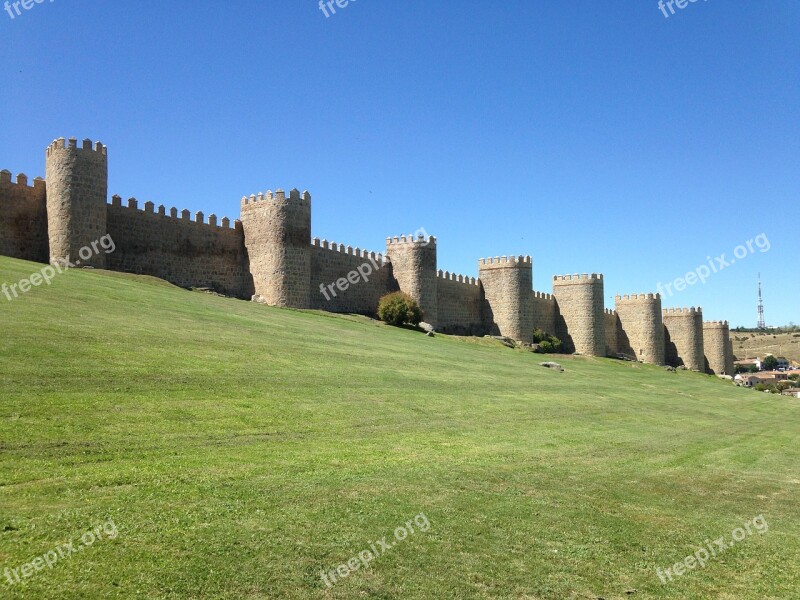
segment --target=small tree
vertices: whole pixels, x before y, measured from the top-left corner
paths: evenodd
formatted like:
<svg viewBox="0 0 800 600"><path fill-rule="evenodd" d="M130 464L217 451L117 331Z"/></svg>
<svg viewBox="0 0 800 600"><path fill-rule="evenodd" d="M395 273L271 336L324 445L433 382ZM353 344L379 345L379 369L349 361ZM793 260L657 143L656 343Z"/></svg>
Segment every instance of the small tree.
<svg viewBox="0 0 800 600"><path fill-rule="evenodd" d="M547 334L538 328L534 333L533 337L534 341L537 345L536 352L547 354L555 354L563 352L563 344L561 340L552 335Z"/></svg>
<svg viewBox="0 0 800 600"><path fill-rule="evenodd" d="M772 355L768 355L762 362L762 366L764 370L772 371L776 369L778 365L778 361L776 357Z"/></svg>
<svg viewBox="0 0 800 600"><path fill-rule="evenodd" d="M548 334L544 332L541 328L536 328L533 333L533 343L538 344L548 339Z"/></svg>
<svg viewBox="0 0 800 600"><path fill-rule="evenodd" d="M391 325L398 326L408 323L408 324L417 325L422 321L422 312L416 301L407 294L403 292L394 292L379 298L378 315L379 319Z"/></svg>

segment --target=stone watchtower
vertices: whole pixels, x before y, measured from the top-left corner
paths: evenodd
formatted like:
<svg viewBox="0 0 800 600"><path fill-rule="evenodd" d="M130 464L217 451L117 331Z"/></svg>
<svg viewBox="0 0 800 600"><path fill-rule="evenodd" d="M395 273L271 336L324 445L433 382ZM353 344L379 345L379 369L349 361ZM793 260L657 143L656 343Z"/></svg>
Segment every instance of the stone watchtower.
<svg viewBox="0 0 800 600"><path fill-rule="evenodd" d="M533 340L533 314L529 303L532 290L532 260L530 256L508 257L504 256L479 260L479 279L484 292L483 314L486 328L492 335L500 335L528 343Z"/></svg>
<svg viewBox="0 0 800 600"><path fill-rule="evenodd" d="M556 336L564 342L565 352L572 352L592 356L606 356L604 296L603 274L592 274L555 276L553 282L553 294L556 299L560 316L557 321Z"/></svg>
<svg viewBox="0 0 800 600"><path fill-rule="evenodd" d="M82 266L87 265L101 268L105 267L105 253L92 250L91 245L107 234L107 201L108 177L107 148L98 141L93 147L91 140L84 140L80 148L75 137L66 142L63 137L52 143L46 150L47 212L50 255L50 262L64 265L68 261ZM78 255L82 248L89 248L92 252L85 251L83 256Z"/></svg>
<svg viewBox="0 0 800 600"><path fill-rule="evenodd" d="M256 296L262 301L270 305L297 308L310 308L311 302L310 288L311 274L311 195L307 192L300 193L297 189L292 189L287 198L283 190L242 198L241 219Z"/></svg>
<svg viewBox="0 0 800 600"><path fill-rule="evenodd" d="M426 239L422 234L417 237L410 235L391 238L387 238L386 253L391 262L393 275L402 291L410 295L419 305L423 313L424 321L434 326L438 325L437 270L437 242L435 237L431 236Z"/></svg>
<svg viewBox="0 0 800 600"><path fill-rule="evenodd" d="M668 364L675 367L683 365L688 369L694 371L705 372L703 324L702 309L698 307L689 308L671 308L663 310L663 320L665 332L665 357Z"/></svg>
<svg viewBox="0 0 800 600"><path fill-rule="evenodd" d="M733 352L730 338L729 325L727 321L710 321L703 324L703 331L706 371L710 374L734 376L734 367Z"/></svg>
<svg viewBox="0 0 800 600"><path fill-rule="evenodd" d="M662 317L662 310L660 294L647 293L619 296L615 296L615 309L624 334L619 336L618 345L623 353L632 355L638 360L642 362L659 365L665 365L664 327Z"/></svg>

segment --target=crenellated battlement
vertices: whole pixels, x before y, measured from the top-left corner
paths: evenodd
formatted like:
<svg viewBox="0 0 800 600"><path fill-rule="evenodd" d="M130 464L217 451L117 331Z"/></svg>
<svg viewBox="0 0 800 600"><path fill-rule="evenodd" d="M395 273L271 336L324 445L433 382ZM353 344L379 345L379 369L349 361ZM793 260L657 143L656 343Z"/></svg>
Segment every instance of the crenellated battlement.
<svg viewBox="0 0 800 600"><path fill-rule="evenodd" d="M553 278L553 283L554 285L572 282L588 283L603 282L603 275L595 273L587 274L576 274L578 273L570 275L555 275Z"/></svg>
<svg viewBox="0 0 800 600"><path fill-rule="evenodd" d="M91 139L84 139L79 148L77 138L69 138L67 141L64 137L54 140L46 149L46 156L49 157L55 152L59 150L70 150L78 152L94 152L106 156L107 154L107 147L98 141L93 143Z"/></svg>
<svg viewBox="0 0 800 600"><path fill-rule="evenodd" d="M2 170L0 173L0 185L20 186L34 190L40 190L44 191L46 188L46 183L44 179L40 177L36 177L33 181L33 185L30 187L28 176L22 173L17 174L15 181L12 181L12 173L7 170Z"/></svg>
<svg viewBox="0 0 800 600"><path fill-rule="evenodd" d="M194 219L192 219L190 211L186 209L179 212L177 208L171 207L168 214L164 205L159 205L157 212L154 203L150 201L145 202L143 209L139 209L137 198L129 198L123 207L122 197L118 195L113 195L111 201L107 206L117 209L136 211L142 214L206 226L219 229L241 229L241 224L239 220L235 220L233 228L231 228L231 222L229 218L224 216L220 223L215 214L210 215L206 223L204 213L199 211L195 213Z"/></svg>
<svg viewBox="0 0 800 600"><path fill-rule="evenodd" d="M692 316L698 313L702 313L702 309L699 307L671 307L669 308L664 308L662 311L663 316Z"/></svg>
<svg viewBox="0 0 800 600"><path fill-rule="evenodd" d="M704 369L703 360L708 356L711 372L728 372L728 321L704 321L701 307L663 308L659 293L615 295L616 306L605 309L604 276L598 273L553 275L552 294L533 290L533 261L530 255L479 258L477 278L438 269L437 239L420 229L416 233L389 237L382 253L311 237L311 193L297 189L260 192L241 198L239 220L171 206L108 194L108 148L99 141L59 138L46 146L45 177L31 180L23 173L0 170L0 254L57 264L74 258L86 246L108 234L114 237L116 251L94 255L88 266L156 276L186 287L209 287L240 298L254 299L276 306L374 314L381 296L399 289L418 301L426 322L446 333L502 335L530 342L537 327L562 339L566 351L595 356L623 353L645 362L663 363L664 345L670 343L676 357L695 370ZM351 281L353 271L359 274L358 286ZM703 356L704 327L707 353Z"/></svg>
<svg viewBox="0 0 800 600"><path fill-rule="evenodd" d="M277 189L274 193L270 190L256 194L252 194L249 196L244 196L241 201L242 209L249 208L262 204L274 202L278 202L282 203L288 200L296 202L300 205L310 205L312 197L308 191L300 192L297 188L290 190L288 197L283 189Z"/></svg>
<svg viewBox="0 0 800 600"><path fill-rule="evenodd" d="M437 270L437 277L442 280L449 281L466 284L467 285L478 285L479 281L477 278L460 275L447 271Z"/></svg>
<svg viewBox="0 0 800 600"><path fill-rule="evenodd" d="M532 268L532 257L520 255L518 256L502 256L479 259L479 269L513 268Z"/></svg>
<svg viewBox="0 0 800 600"><path fill-rule="evenodd" d="M312 241L312 247L344 255L371 260L383 265L388 264L389 259L381 253L378 253L364 249L356 248L337 243L333 241L329 241L315 237Z"/></svg>
<svg viewBox="0 0 800 600"><path fill-rule="evenodd" d="M416 237L412 234L390 237L386 237L386 242L387 248L391 246L399 246L411 244L417 245L425 247L433 245L434 247L436 245L437 241L436 237L432 236L428 236L427 238L422 234L417 235Z"/></svg>
<svg viewBox="0 0 800 600"><path fill-rule="evenodd" d="M634 302L653 301L658 300L660 301L661 297L659 293L641 293L643 294L619 295L615 295L615 303L626 302Z"/></svg>

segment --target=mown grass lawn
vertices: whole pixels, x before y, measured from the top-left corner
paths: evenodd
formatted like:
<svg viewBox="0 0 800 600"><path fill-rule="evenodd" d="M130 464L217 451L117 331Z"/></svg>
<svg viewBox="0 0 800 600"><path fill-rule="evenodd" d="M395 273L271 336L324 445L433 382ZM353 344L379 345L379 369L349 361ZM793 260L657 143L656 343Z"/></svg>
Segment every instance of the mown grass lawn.
<svg viewBox="0 0 800 600"><path fill-rule="evenodd" d="M75 269L11 302L0 295L0 598L555 598L795 598L800 587L800 450L800 401L737 389L711 377L604 359L554 357L567 368L562 374L537 366L543 357L483 341L435 336L386 327L363 318L279 309L177 289L154 279ZM702 567L663 585L656 573L763 513L770 531L752 534ZM3 574L112 519L120 535L99 541L12 586ZM337 567L422 512L431 524L328 588L319 574ZM0 284L28 277L42 266L0 257Z"/></svg>

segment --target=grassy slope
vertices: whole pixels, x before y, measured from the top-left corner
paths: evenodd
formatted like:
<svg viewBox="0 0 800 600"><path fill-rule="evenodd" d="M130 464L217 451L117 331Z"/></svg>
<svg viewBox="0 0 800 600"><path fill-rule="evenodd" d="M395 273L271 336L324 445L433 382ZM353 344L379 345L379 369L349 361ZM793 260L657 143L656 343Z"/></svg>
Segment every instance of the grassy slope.
<svg viewBox="0 0 800 600"><path fill-rule="evenodd" d="M73 271L11 303L0 296L0 570L21 565L112 516L121 533L116 540L99 543L14 588L0 585L0 597L273 598L621 598L635 587L635 598L787 598L800 585L798 400L755 394L705 376L607 360L558 357L568 370L559 373L536 366L542 357L489 344L389 328L362 319L277 309L180 290L154 280L101 272ZM751 536L706 566L664 587L654 573L763 512L770 533ZM334 568L422 511L432 528L414 535L328 591L319 578L319 570ZM17 281L40 268L33 264L0 257L0 280Z"/></svg>

